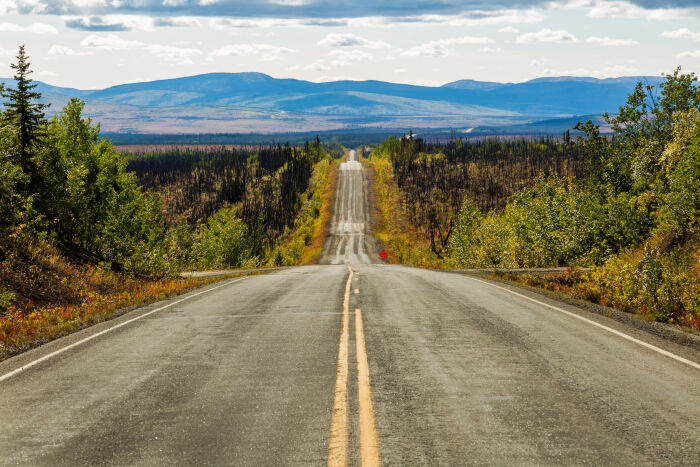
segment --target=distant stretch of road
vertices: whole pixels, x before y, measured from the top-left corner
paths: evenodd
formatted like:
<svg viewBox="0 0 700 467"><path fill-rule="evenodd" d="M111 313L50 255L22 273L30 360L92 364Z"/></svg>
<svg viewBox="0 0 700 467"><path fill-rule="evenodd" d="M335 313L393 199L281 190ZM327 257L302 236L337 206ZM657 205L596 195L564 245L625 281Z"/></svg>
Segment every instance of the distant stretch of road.
<svg viewBox="0 0 700 467"><path fill-rule="evenodd" d="M700 461L700 353L533 292L470 276L384 264L379 261L368 218L366 179L353 154L341 168L333 223L321 265L284 269L267 274L234 279L129 313L0 363L0 464L11 465L447 465L481 464L512 465L697 465Z"/></svg>
<svg viewBox="0 0 700 467"><path fill-rule="evenodd" d="M323 264L368 264L380 262L375 242L370 233L368 191L368 180L365 176L362 165L357 159L356 151L351 150L346 161L340 164L333 214L329 230L330 234L324 246L324 253L318 263Z"/></svg>

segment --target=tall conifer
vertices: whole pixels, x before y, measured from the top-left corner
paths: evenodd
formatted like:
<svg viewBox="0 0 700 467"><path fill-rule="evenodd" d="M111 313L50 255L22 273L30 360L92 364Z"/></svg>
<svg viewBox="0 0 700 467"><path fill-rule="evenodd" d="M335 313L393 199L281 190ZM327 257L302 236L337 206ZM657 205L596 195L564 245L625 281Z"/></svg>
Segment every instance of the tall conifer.
<svg viewBox="0 0 700 467"><path fill-rule="evenodd" d="M34 91L37 86L29 76L32 73L24 45L20 45L17 57L17 62L10 65L15 72L14 78L16 82L15 88L6 88L2 95L6 100L5 107L6 121L13 131L15 138L15 146L13 151L14 161L35 182L36 172L35 164L32 158L32 154L37 142L41 139L43 133L44 115L43 110L48 106L37 101L41 100L41 93Z"/></svg>

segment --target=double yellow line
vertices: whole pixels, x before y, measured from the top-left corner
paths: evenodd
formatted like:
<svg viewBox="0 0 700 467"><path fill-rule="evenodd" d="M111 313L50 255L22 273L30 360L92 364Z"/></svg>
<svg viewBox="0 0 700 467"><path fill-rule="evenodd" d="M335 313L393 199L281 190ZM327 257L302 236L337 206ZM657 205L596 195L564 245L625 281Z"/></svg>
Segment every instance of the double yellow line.
<svg viewBox="0 0 700 467"><path fill-rule="evenodd" d="M335 392L330 434L328 466L347 466L348 434L348 399L347 392L348 374L349 306L351 283L354 275L352 268L348 265L349 273L344 296L340 336ZM361 310L355 308L355 334L358 375L359 425L361 464L365 466L379 466L379 454L371 392L370 380L365 343Z"/></svg>

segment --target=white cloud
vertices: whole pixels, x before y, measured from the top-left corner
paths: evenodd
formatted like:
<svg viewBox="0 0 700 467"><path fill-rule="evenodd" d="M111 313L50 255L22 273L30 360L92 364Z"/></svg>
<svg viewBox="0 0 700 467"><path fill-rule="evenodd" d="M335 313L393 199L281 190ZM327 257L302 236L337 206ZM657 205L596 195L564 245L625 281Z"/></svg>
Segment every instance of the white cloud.
<svg viewBox="0 0 700 467"><path fill-rule="evenodd" d="M660 8L654 9L647 9L625 1L599 1L595 1L587 16L595 18L619 18L636 19L659 20L667 20L684 18L688 13L681 9L664 9Z"/></svg>
<svg viewBox="0 0 700 467"><path fill-rule="evenodd" d="M331 68L328 66L319 61L310 64L304 67L303 69L307 71L325 72L330 71Z"/></svg>
<svg viewBox="0 0 700 467"><path fill-rule="evenodd" d="M546 64L546 60L542 59L532 59L530 62L530 66L534 67L538 67L538 68L542 67Z"/></svg>
<svg viewBox="0 0 700 467"><path fill-rule="evenodd" d="M208 21L209 26L214 29L223 30L241 28L250 28L261 29L277 27L281 28L296 27L325 26L364 26L363 22L366 18L351 19L341 18L320 19L316 18L244 18L213 18Z"/></svg>
<svg viewBox="0 0 700 467"><path fill-rule="evenodd" d="M679 57L687 57L700 58L700 50L695 50L697 51L685 51L678 54L676 55Z"/></svg>
<svg viewBox="0 0 700 467"><path fill-rule="evenodd" d="M16 13L21 10L21 12L25 13L38 14L45 13L47 9L46 1L40 0L9 0L8 4L12 6L11 11L12 13Z"/></svg>
<svg viewBox="0 0 700 467"><path fill-rule="evenodd" d="M646 8L624 0L560 0L549 3L549 8L583 8L589 10L587 15L593 18L634 19L657 20L669 20L686 18L689 16L694 16L692 8Z"/></svg>
<svg viewBox="0 0 700 467"><path fill-rule="evenodd" d="M390 19L383 17L374 16L370 17L346 18L346 26L358 28L368 28L366 29L381 27L386 27L390 23Z"/></svg>
<svg viewBox="0 0 700 467"><path fill-rule="evenodd" d="M519 33L520 31L519 29L512 26L507 26L499 29L498 32L505 33Z"/></svg>
<svg viewBox="0 0 700 467"><path fill-rule="evenodd" d="M529 24L542 22L544 18L541 12L534 10L528 10L524 11L514 10L478 11L470 12L468 17L460 22L459 20L454 22L457 25L473 26L482 25L505 24Z"/></svg>
<svg viewBox="0 0 700 467"><path fill-rule="evenodd" d="M182 16L178 17L158 18L154 20L154 25L162 27L201 27L201 22L198 18L189 16Z"/></svg>
<svg viewBox="0 0 700 467"><path fill-rule="evenodd" d="M391 48L391 46L385 42L379 41L375 41L364 38L351 33L335 33L333 34L328 34L325 38L318 41L317 45L329 47L346 47L355 46L366 47L374 49Z"/></svg>
<svg viewBox="0 0 700 467"><path fill-rule="evenodd" d="M286 54L294 53L297 51L288 47L276 46L268 44L231 44L217 49L210 53L208 60L211 61L215 57L238 56L257 56L262 61L268 61L283 60Z"/></svg>
<svg viewBox="0 0 700 467"><path fill-rule="evenodd" d="M17 51L0 47L0 56L14 56L17 52Z"/></svg>
<svg viewBox="0 0 700 467"><path fill-rule="evenodd" d="M230 18L222 17L212 18L207 22L212 29L248 28L297 27L330 27L347 26L359 28L374 28L400 24L418 27L425 26L444 25L458 27L465 27L504 24L531 24L543 21L544 17L540 11L534 9L528 10L521 10L506 9L502 10L471 10L467 13L447 15L431 14L404 16L370 16L348 17L314 18L291 18L239 17ZM357 43L349 46L368 46Z"/></svg>
<svg viewBox="0 0 700 467"><path fill-rule="evenodd" d="M607 78L624 76L635 75L639 73L639 71L636 67L628 65L613 65L597 70L582 68L564 70L546 69L542 71L541 76L547 77L562 76L577 76L601 78Z"/></svg>
<svg viewBox="0 0 700 467"><path fill-rule="evenodd" d="M83 8L92 7L101 7L106 6L106 1L104 0L70 0L70 4L71 3L75 6Z"/></svg>
<svg viewBox="0 0 700 467"><path fill-rule="evenodd" d="M269 3L287 6L301 6L306 4L308 3L303 0L269 0Z"/></svg>
<svg viewBox="0 0 700 467"><path fill-rule="evenodd" d="M59 45L52 45L48 52L49 55L59 55L70 56L75 54L75 52L70 48L65 46Z"/></svg>
<svg viewBox="0 0 700 467"><path fill-rule="evenodd" d="M223 30L234 28L260 28L283 27L288 27L298 24L298 20L274 19L243 19L221 18L213 18L208 21L209 26L214 29Z"/></svg>
<svg viewBox="0 0 700 467"><path fill-rule="evenodd" d="M480 50L485 53L499 53L503 52L503 49L499 47L497 48L486 47Z"/></svg>
<svg viewBox="0 0 700 467"><path fill-rule="evenodd" d="M586 42L590 43L599 44L605 46L619 47L622 46L634 46L639 45L639 42L634 40L618 39L614 39L607 37L597 37L593 36L586 39Z"/></svg>
<svg viewBox="0 0 700 467"><path fill-rule="evenodd" d="M58 56L75 56L94 55L94 52L77 52L70 48L62 45L55 44L51 46L48 52L49 55Z"/></svg>
<svg viewBox="0 0 700 467"><path fill-rule="evenodd" d="M146 49L155 56L166 61L171 61L180 64L189 64L193 63L192 58L199 56L203 53L199 49L191 48L186 48L164 45L149 45Z"/></svg>
<svg viewBox="0 0 700 467"><path fill-rule="evenodd" d="M687 28L682 28L673 31L669 31L661 33L661 37L677 39L692 39L700 42L700 33L694 32Z"/></svg>
<svg viewBox="0 0 700 467"><path fill-rule="evenodd" d="M408 68L398 68L394 70L394 73L407 73L409 71Z"/></svg>
<svg viewBox="0 0 700 467"><path fill-rule="evenodd" d="M451 26L478 26L502 24L529 24L542 22L544 18L542 14L536 10L472 10L461 15L447 15L429 14L423 15L392 18L382 20L394 23L406 23L420 25L439 24L443 24Z"/></svg>
<svg viewBox="0 0 700 467"><path fill-rule="evenodd" d="M194 58L202 55L202 51L195 48L183 47L179 47L172 45L148 44L140 41L126 40L113 34L105 36L91 35L85 38L81 43L82 47L105 51L143 50L164 61L179 64L192 64ZM49 55L92 55L92 52L76 52L67 47L59 45L53 45L49 51Z"/></svg>
<svg viewBox="0 0 700 467"><path fill-rule="evenodd" d="M17 10L17 5L14 1L10 0L0 0L0 15L4 16L8 16L11 14L15 14Z"/></svg>
<svg viewBox="0 0 700 467"><path fill-rule="evenodd" d="M99 50L124 50L138 48L142 48L147 45L143 42L131 40L126 40L113 34L110 34L106 36L90 35L81 41L81 46L88 48L93 48Z"/></svg>
<svg viewBox="0 0 700 467"><path fill-rule="evenodd" d="M462 36L462 37L433 41L414 47L402 52L401 56L408 56L412 57L419 56L445 56L454 55L456 51L450 46L464 44L487 44L495 42L491 39L486 37Z"/></svg>
<svg viewBox="0 0 700 467"><path fill-rule="evenodd" d="M63 17L65 26L74 29L97 32L102 31L122 31L129 30L152 31L155 29L155 21L152 17L140 15L106 15L102 16L80 16L76 17L68 16Z"/></svg>
<svg viewBox="0 0 700 467"><path fill-rule="evenodd" d="M564 43L579 42L574 35L564 30L559 30L543 29L537 32L523 34L516 39L516 43L524 44L541 43Z"/></svg>
<svg viewBox="0 0 700 467"><path fill-rule="evenodd" d="M346 66L352 63L357 62L369 61L373 59L373 55L361 50L357 49L353 49L351 50L334 50L329 52L329 56L334 57L333 61L331 61L331 65L336 66Z"/></svg>
<svg viewBox="0 0 700 467"><path fill-rule="evenodd" d="M42 23L33 23L29 26L25 26L7 22L2 22L0 25L0 32L8 32L29 33L45 35L48 34L55 34L59 31L54 27L50 25Z"/></svg>

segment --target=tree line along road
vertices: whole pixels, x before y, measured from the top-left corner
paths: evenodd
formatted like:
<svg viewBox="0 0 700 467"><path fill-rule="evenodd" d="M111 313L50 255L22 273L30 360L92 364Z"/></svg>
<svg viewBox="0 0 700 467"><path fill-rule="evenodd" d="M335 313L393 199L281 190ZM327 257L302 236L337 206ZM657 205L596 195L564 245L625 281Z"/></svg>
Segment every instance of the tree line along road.
<svg viewBox="0 0 700 467"><path fill-rule="evenodd" d="M277 270L269 274L234 279L166 301L144 307L0 363L0 464L11 465L311 465L528 464L698 465L700 457L700 356L697 350L665 341L644 332L529 291L473 277L380 263L369 226L366 177L354 154L341 168L331 231L320 265Z"/></svg>

